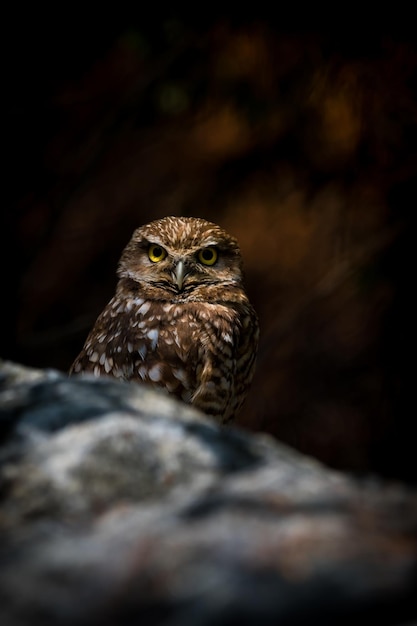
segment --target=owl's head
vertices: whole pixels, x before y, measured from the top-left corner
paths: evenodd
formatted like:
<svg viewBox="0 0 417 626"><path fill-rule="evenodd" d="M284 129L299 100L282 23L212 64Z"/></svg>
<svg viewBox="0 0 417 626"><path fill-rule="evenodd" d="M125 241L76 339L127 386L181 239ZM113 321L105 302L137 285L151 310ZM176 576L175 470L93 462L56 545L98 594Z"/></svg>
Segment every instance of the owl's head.
<svg viewBox="0 0 417 626"><path fill-rule="evenodd" d="M137 229L123 252L119 263L118 274L121 280L126 279L145 288L150 296L183 300L190 299L205 300L220 289L242 285L242 268L240 251L236 240L217 225L199 218L185 217L167 217L152 222Z"/></svg>

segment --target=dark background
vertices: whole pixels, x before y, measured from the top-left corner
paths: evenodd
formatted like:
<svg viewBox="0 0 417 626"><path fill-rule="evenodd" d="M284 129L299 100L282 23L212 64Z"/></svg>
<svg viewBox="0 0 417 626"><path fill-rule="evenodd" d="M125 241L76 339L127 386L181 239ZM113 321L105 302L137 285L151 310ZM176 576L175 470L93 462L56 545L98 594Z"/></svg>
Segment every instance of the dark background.
<svg viewBox="0 0 417 626"><path fill-rule="evenodd" d="M124 14L114 10L88 17L63 4L55 12L23 9L3 21L5 49L3 134L5 203L1 213L3 306L2 356L38 367L69 368L96 317L113 293L117 260L136 226L169 214L199 216L217 222L237 237L244 255L248 292L259 314L262 332L257 374L239 424L252 430L268 432L337 468L417 481L413 438L414 404L413 293L415 283L411 257L415 237L410 220L416 208L417 140L417 44L407 29L407 15L399 25L387 19L383 25L342 14L324 28L319 19L305 20L309 28L297 28L297 17L284 25L282 15L195 13Z"/></svg>

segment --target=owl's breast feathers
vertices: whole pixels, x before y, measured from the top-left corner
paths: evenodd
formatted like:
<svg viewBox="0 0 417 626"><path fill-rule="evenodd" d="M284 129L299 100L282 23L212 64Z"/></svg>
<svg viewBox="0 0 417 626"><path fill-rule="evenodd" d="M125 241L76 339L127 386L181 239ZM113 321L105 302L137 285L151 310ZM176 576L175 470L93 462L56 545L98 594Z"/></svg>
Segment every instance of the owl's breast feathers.
<svg viewBox="0 0 417 626"><path fill-rule="evenodd" d="M163 387L183 400L224 422L231 420L242 404L253 375L258 339L258 324L256 315L244 294L238 301L227 303L188 302L182 304L147 300L137 297L119 299L117 295L112 299L99 317L82 350L72 366L70 373L91 372L98 376L107 375L122 379L143 382Z"/></svg>

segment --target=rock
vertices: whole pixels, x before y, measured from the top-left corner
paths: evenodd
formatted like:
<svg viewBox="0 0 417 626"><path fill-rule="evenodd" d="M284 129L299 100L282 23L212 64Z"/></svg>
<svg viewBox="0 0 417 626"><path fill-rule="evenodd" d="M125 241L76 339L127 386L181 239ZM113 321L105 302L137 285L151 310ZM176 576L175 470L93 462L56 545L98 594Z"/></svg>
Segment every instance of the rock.
<svg viewBox="0 0 417 626"><path fill-rule="evenodd" d="M268 437L221 426L164 393L110 379L69 378L57 372L33 370L3 361L0 368L0 622L3 626L151 624L199 625L266 624L350 624L354 620L377 621L381 624L397 624L417 618L417 493L405 485L384 483L376 478L358 479L331 470Z"/></svg>

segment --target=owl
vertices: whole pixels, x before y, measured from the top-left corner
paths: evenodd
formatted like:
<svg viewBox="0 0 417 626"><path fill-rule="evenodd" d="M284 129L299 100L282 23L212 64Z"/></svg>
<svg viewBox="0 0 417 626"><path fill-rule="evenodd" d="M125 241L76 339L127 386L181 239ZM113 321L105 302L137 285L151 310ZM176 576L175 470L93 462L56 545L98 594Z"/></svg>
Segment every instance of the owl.
<svg viewBox="0 0 417 626"><path fill-rule="evenodd" d="M118 282L115 294L99 316L80 353L71 367L70 374L88 372L161 387L223 423L233 420L242 405L253 376L259 336L257 316L249 301L243 285L241 254L236 240L217 225L199 218L185 217L165 217L138 228L122 253L118 267Z"/></svg>

